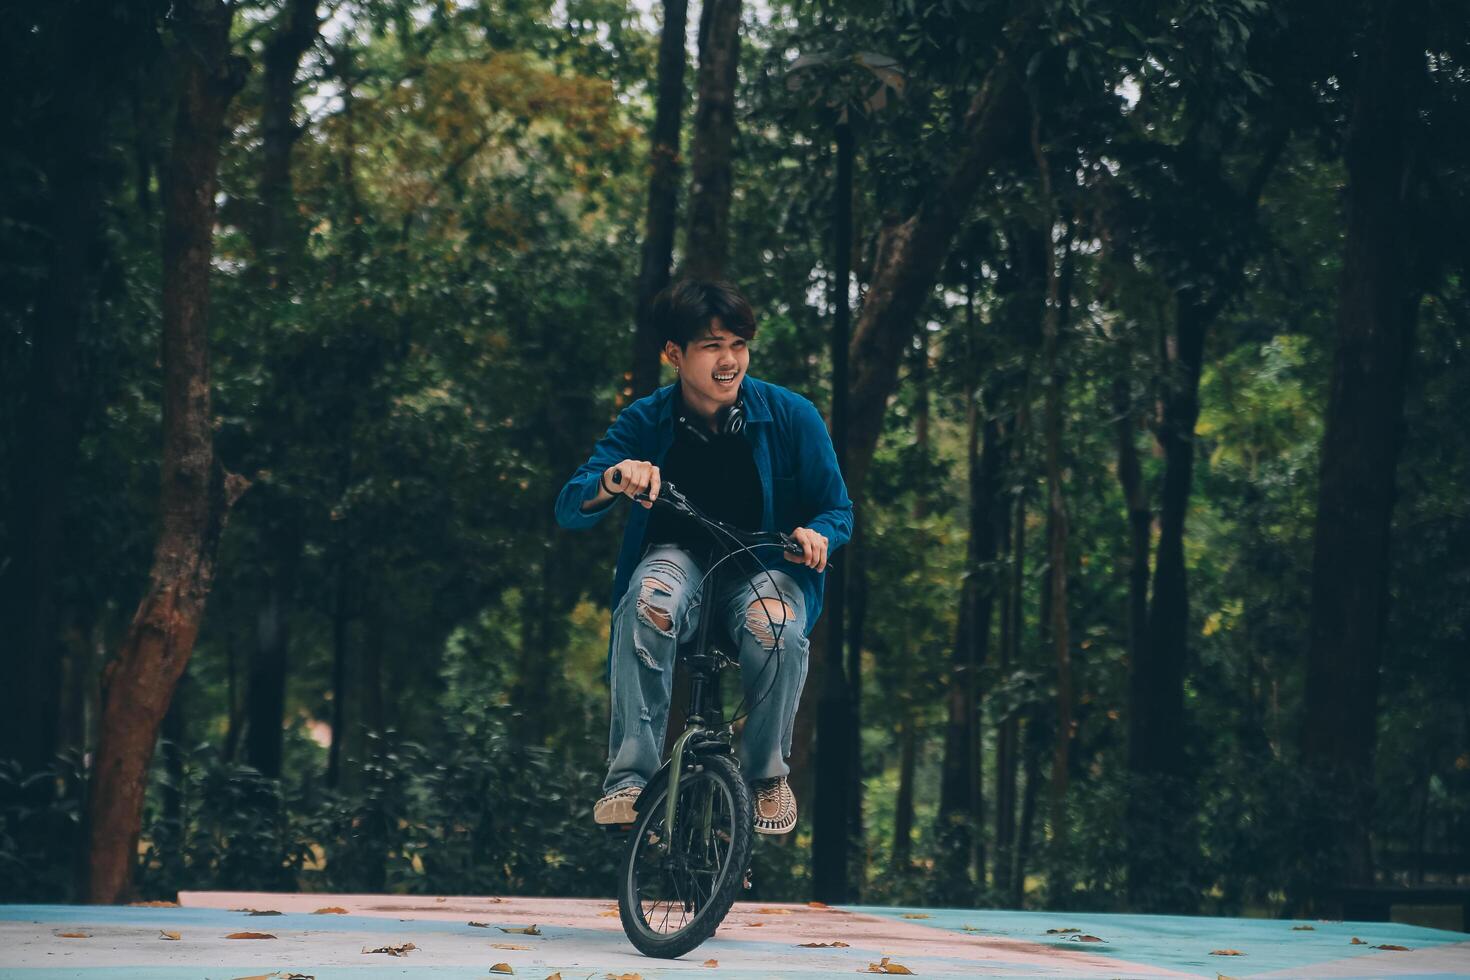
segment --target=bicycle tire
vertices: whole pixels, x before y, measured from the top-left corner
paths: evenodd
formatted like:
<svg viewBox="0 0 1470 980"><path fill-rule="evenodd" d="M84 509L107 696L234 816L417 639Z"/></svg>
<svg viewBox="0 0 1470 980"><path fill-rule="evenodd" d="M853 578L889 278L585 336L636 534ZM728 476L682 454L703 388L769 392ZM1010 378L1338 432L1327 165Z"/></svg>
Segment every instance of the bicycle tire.
<svg viewBox="0 0 1470 980"><path fill-rule="evenodd" d="M728 755L713 754L697 757L693 767L680 779L676 837L668 848L659 849L660 829L666 822L668 783L639 799L638 816L621 869L618 890L619 913L626 936L640 952L655 958L677 958L696 948L713 935L740 893L753 847L753 800L737 765ZM691 909L688 898L678 903L687 919L668 932L650 922L649 908L657 919L660 906L668 906L659 925L665 928L676 906L675 897L682 898L681 881L698 907ZM712 817L708 836L692 813L708 799L711 809L722 808L717 818ZM707 849L703 855L695 854L703 867L697 871L680 866L676 851L683 851L686 863L695 847ZM713 863L718 865L707 891L697 884ZM729 831L728 848L718 834Z"/></svg>

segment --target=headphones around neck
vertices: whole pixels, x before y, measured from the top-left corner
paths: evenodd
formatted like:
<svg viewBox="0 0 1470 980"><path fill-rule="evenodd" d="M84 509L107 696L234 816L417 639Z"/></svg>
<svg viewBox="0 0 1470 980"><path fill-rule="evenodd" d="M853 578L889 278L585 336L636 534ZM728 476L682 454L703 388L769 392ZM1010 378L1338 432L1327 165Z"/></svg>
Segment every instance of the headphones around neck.
<svg viewBox="0 0 1470 980"><path fill-rule="evenodd" d="M719 410L715 418L717 430L714 436L700 419L687 409L682 397L682 391L676 382L675 397L676 401L674 415L683 431L703 444L709 444L715 436L727 436L742 433L746 423L743 403L743 385L737 393L737 399L735 403Z"/></svg>

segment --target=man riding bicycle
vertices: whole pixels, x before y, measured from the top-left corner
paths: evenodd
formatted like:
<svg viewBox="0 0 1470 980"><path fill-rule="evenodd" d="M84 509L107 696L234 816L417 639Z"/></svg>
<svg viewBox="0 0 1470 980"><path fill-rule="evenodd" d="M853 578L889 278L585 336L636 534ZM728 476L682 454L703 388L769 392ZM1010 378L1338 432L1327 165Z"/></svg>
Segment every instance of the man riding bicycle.
<svg viewBox="0 0 1470 980"><path fill-rule="evenodd" d="M808 635L820 614L826 561L851 536L852 508L825 423L811 401L787 389L748 376L749 344L757 328L747 299L728 283L683 279L666 288L653 302L650 316L678 380L625 408L557 496L556 517L568 529L592 527L610 511L617 495L648 497L629 516L614 576L610 652L611 711L609 769L593 818L600 824L631 824L639 794L659 767L678 643L694 636L702 614L713 614L739 644L739 663L749 709L739 751L742 769L755 791L755 830L784 835L796 826L796 802L787 781L792 728L808 664ZM803 553L783 555L788 566L761 556L765 571L748 579L731 575L710 602L696 592L704 575L706 532L676 513L651 509L664 481L675 484L705 514L745 531L788 531Z"/></svg>

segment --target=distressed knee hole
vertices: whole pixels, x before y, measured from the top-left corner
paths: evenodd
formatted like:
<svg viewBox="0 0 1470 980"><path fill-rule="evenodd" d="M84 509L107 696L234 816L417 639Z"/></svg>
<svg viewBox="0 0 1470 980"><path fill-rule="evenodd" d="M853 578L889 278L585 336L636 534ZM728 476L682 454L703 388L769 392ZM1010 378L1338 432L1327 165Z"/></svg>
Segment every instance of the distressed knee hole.
<svg viewBox="0 0 1470 980"><path fill-rule="evenodd" d="M791 607L774 599L761 598L754 601L747 607L745 627L766 649L774 649L776 641L776 630L780 630L784 638L785 631L794 627L795 614Z"/></svg>
<svg viewBox="0 0 1470 980"><path fill-rule="evenodd" d="M673 626L670 609L654 604L656 595L668 600L672 594L669 586L656 578L644 578L637 604L638 615L642 620L667 636L672 633Z"/></svg>

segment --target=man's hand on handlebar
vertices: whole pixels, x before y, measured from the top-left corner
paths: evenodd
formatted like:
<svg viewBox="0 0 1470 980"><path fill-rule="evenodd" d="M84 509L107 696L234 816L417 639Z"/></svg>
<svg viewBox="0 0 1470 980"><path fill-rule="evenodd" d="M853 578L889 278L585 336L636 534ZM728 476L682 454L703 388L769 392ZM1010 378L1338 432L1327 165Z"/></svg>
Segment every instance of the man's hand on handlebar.
<svg viewBox="0 0 1470 980"><path fill-rule="evenodd" d="M802 546L801 555L788 552L783 555L787 561L803 564L820 572L826 568L828 553L828 539L823 535L808 528L798 527L791 532L790 537Z"/></svg>
<svg viewBox="0 0 1470 980"><path fill-rule="evenodd" d="M652 507L661 489L661 480L658 467L649 462L627 459L611 467L602 474L603 489L613 493L620 493L638 502L647 509ZM638 496L647 493L647 500L637 500Z"/></svg>

